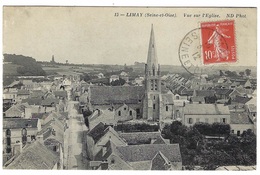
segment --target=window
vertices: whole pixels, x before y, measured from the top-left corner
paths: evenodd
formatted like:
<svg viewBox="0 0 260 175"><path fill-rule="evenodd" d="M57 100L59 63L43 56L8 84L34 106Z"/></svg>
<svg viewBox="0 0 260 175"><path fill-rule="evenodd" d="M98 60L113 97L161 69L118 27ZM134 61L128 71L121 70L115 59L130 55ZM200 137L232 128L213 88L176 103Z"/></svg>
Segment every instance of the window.
<svg viewBox="0 0 260 175"><path fill-rule="evenodd" d="M155 104L153 104L153 108L155 111Z"/></svg>
<svg viewBox="0 0 260 175"><path fill-rule="evenodd" d="M225 123L226 123L226 118L222 118L222 122Z"/></svg>
<svg viewBox="0 0 260 175"><path fill-rule="evenodd" d="M118 116L121 116L121 111L118 111Z"/></svg>
<svg viewBox="0 0 260 175"><path fill-rule="evenodd" d="M231 130L231 133L234 134L234 130Z"/></svg>
<svg viewBox="0 0 260 175"><path fill-rule="evenodd" d="M176 98L178 101L180 97L178 96L176 96Z"/></svg>
<svg viewBox="0 0 260 175"><path fill-rule="evenodd" d="M8 129L6 131L6 143L7 147L6 148L6 152L9 153L11 152L11 131L12 130Z"/></svg>
<svg viewBox="0 0 260 175"><path fill-rule="evenodd" d="M130 109L129 114L131 117L132 115L132 111Z"/></svg>
<svg viewBox="0 0 260 175"><path fill-rule="evenodd" d="M166 106L166 111L168 111L168 106Z"/></svg>
<svg viewBox="0 0 260 175"><path fill-rule="evenodd" d="M156 97L154 95L154 101Z"/></svg>
<svg viewBox="0 0 260 175"><path fill-rule="evenodd" d="M192 124L193 123L193 119L192 118L188 118L188 124Z"/></svg>
<svg viewBox="0 0 260 175"><path fill-rule="evenodd" d="M240 130L237 131L237 136L240 136Z"/></svg>
<svg viewBox="0 0 260 175"><path fill-rule="evenodd" d="M209 119L207 118L205 118L205 122L208 123L209 123Z"/></svg>
<svg viewBox="0 0 260 175"><path fill-rule="evenodd" d="M22 130L22 143L25 145L27 141L27 131L24 127Z"/></svg>
<svg viewBox="0 0 260 175"><path fill-rule="evenodd" d="M125 111L127 108L124 108Z"/></svg>

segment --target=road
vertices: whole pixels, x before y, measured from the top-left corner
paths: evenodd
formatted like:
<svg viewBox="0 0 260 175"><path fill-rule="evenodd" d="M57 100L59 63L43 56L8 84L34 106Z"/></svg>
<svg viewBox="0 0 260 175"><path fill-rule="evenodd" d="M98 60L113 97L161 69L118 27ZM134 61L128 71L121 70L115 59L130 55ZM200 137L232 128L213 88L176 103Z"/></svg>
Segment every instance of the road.
<svg viewBox="0 0 260 175"><path fill-rule="evenodd" d="M77 102L73 101L69 101L68 106L69 117L67 135L67 153L68 154L64 155L68 157L66 158L67 164L66 169L72 170L81 170L86 169L86 167L84 163L83 165L82 158L82 140L83 130L87 129L84 123L83 117L82 115L77 113L77 111L74 106Z"/></svg>

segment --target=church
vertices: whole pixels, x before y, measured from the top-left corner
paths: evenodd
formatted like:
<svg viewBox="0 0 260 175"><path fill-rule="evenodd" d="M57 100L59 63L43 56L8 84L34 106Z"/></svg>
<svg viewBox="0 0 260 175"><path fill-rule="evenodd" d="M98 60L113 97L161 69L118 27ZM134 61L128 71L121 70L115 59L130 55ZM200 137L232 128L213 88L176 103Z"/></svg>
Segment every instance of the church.
<svg viewBox="0 0 260 175"><path fill-rule="evenodd" d="M144 86L90 86L88 91L89 95L88 99L90 108L94 111L97 110L101 111L96 114L101 115L102 111L107 110L115 111L115 116L118 121L143 120L149 122L159 122L166 121L171 122L179 117L178 114L178 106L174 105L174 101L178 100L172 92L162 88L161 81L161 73L156 51L155 37L153 28L153 24L151 29L149 45L148 47L147 62L145 65L145 77ZM180 107L184 105L181 103Z"/></svg>

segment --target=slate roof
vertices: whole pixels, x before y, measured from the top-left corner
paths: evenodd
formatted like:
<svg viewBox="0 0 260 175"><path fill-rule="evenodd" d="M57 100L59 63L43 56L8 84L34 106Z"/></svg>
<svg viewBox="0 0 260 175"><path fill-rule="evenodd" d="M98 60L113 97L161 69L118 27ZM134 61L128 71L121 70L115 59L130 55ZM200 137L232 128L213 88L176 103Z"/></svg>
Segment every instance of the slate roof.
<svg viewBox="0 0 260 175"><path fill-rule="evenodd" d="M196 96L201 96L205 97L214 96L215 92L215 90L195 90L196 92Z"/></svg>
<svg viewBox="0 0 260 175"><path fill-rule="evenodd" d="M228 106L224 106L223 104L187 104L184 108L184 114L187 115L228 115L230 114Z"/></svg>
<svg viewBox="0 0 260 175"><path fill-rule="evenodd" d="M219 88L221 89L214 89L217 95L229 95L232 91L233 93L233 89L223 89Z"/></svg>
<svg viewBox="0 0 260 175"><path fill-rule="evenodd" d="M41 90L33 90L30 95L31 98L36 98L44 96L44 95L46 93Z"/></svg>
<svg viewBox="0 0 260 175"><path fill-rule="evenodd" d="M95 144L105 133L105 129L109 126L106 126L101 122L97 125L91 130L87 133L89 136L93 138Z"/></svg>
<svg viewBox="0 0 260 175"><path fill-rule="evenodd" d="M165 142L163 138L161 137L161 133L159 132L135 132L133 133L120 133L119 136L125 140L129 145L133 145L137 143L146 143L150 144L152 139L153 140L154 140L156 144L165 144Z"/></svg>
<svg viewBox="0 0 260 175"><path fill-rule="evenodd" d="M152 165L151 170L167 170L171 167L171 163L170 162L165 155L164 155L159 151L155 156L152 161Z"/></svg>
<svg viewBox="0 0 260 175"><path fill-rule="evenodd" d="M144 87L140 86L97 86L93 87L90 87L90 100L91 104L95 105L99 104L124 103L128 104L129 103L138 103L142 98L144 94Z"/></svg>
<svg viewBox="0 0 260 175"><path fill-rule="evenodd" d="M14 118L4 118L3 121L3 128L5 129L9 129L26 128L37 128L38 119L30 119Z"/></svg>
<svg viewBox="0 0 260 175"><path fill-rule="evenodd" d="M59 161L59 157L57 153L52 151L38 141L35 141L24 148L23 152L10 164L7 167L7 169L34 169L39 170L48 169L52 169L57 162Z"/></svg>
<svg viewBox="0 0 260 175"><path fill-rule="evenodd" d="M126 161L131 162L145 161L152 160L154 157L159 151L166 156L168 160L172 162L180 162L182 161L181 156L179 145L180 144L146 144L144 145L132 145L116 147L116 149L119 154L118 154L122 159Z"/></svg>
<svg viewBox="0 0 260 175"><path fill-rule="evenodd" d="M237 113L235 112L231 112L230 115L230 124L253 124L253 123L247 114L247 113L243 112Z"/></svg>
<svg viewBox="0 0 260 175"><path fill-rule="evenodd" d="M257 112L257 107L253 104L249 104L248 106L249 112Z"/></svg>
<svg viewBox="0 0 260 175"><path fill-rule="evenodd" d="M41 105L46 106L50 106L53 102L55 105L59 103L59 99L51 98L47 98L43 100L42 101Z"/></svg>
<svg viewBox="0 0 260 175"><path fill-rule="evenodd" d="M28 103L30 105L41 105L42 101L42 98L37 98L39 97L35 98L32 98L22 99L22 103Z"/></svg>
<svg viewBox="0 0 260 175"><path fill-rule="evenodd" d="M251 100L252 99L247 97L241 96L236 96L232 101L232 102L244 104Z"/></svg>
<svg viewBox="0 0 260 175"><path fill-rule="evenodd" d="M30 92L29 91L24 89L20 89L19 91L18 89L17 95L30 95Z"/></svg>
<svg viewBox="0 0 260 175"><path fill-rule="evenodd" d="M53 91L53 93L55 96L56 97L60 97L67 98L67 92L65 91Z"/></svg>
<svg viewBox="0 0 260 175"><path fill-rule="evenodd" d="M174 96L171 94L162 94L162 101L166 104L173 104L174 103L173 98Z"/></svg>
<svg viewBox="0 0 260 175"><path fill-rule="evenodd" d="M48 117L49 113L32 113L32 118L35 119L44 119Z"/></svg>

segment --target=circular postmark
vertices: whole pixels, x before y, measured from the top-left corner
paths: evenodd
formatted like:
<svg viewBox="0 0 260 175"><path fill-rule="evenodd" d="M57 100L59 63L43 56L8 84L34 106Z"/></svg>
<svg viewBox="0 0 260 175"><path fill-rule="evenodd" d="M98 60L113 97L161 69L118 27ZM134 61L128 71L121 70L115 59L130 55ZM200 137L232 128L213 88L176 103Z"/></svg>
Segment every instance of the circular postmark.
<svg viewBox="0 0 260 175"><path fill-rule="evenodd" d="M178 53L179 55L179 59L182 65L186 70L188 72L192 74L193 75L199 75L207 73L213 69L214 64L207 64L207 63L210 59L214 59L218 60L221 55L219 54L225 51L229 52L228 51L228 45L224 37L214 30L213 30L209 28L196 28L187 33L182 40L180 44ZM216 41L221 47L221 49L217 48L216 47ZM211 40L215 41L213 44ZM204 39L207 38L206 40Z"/></svg>

